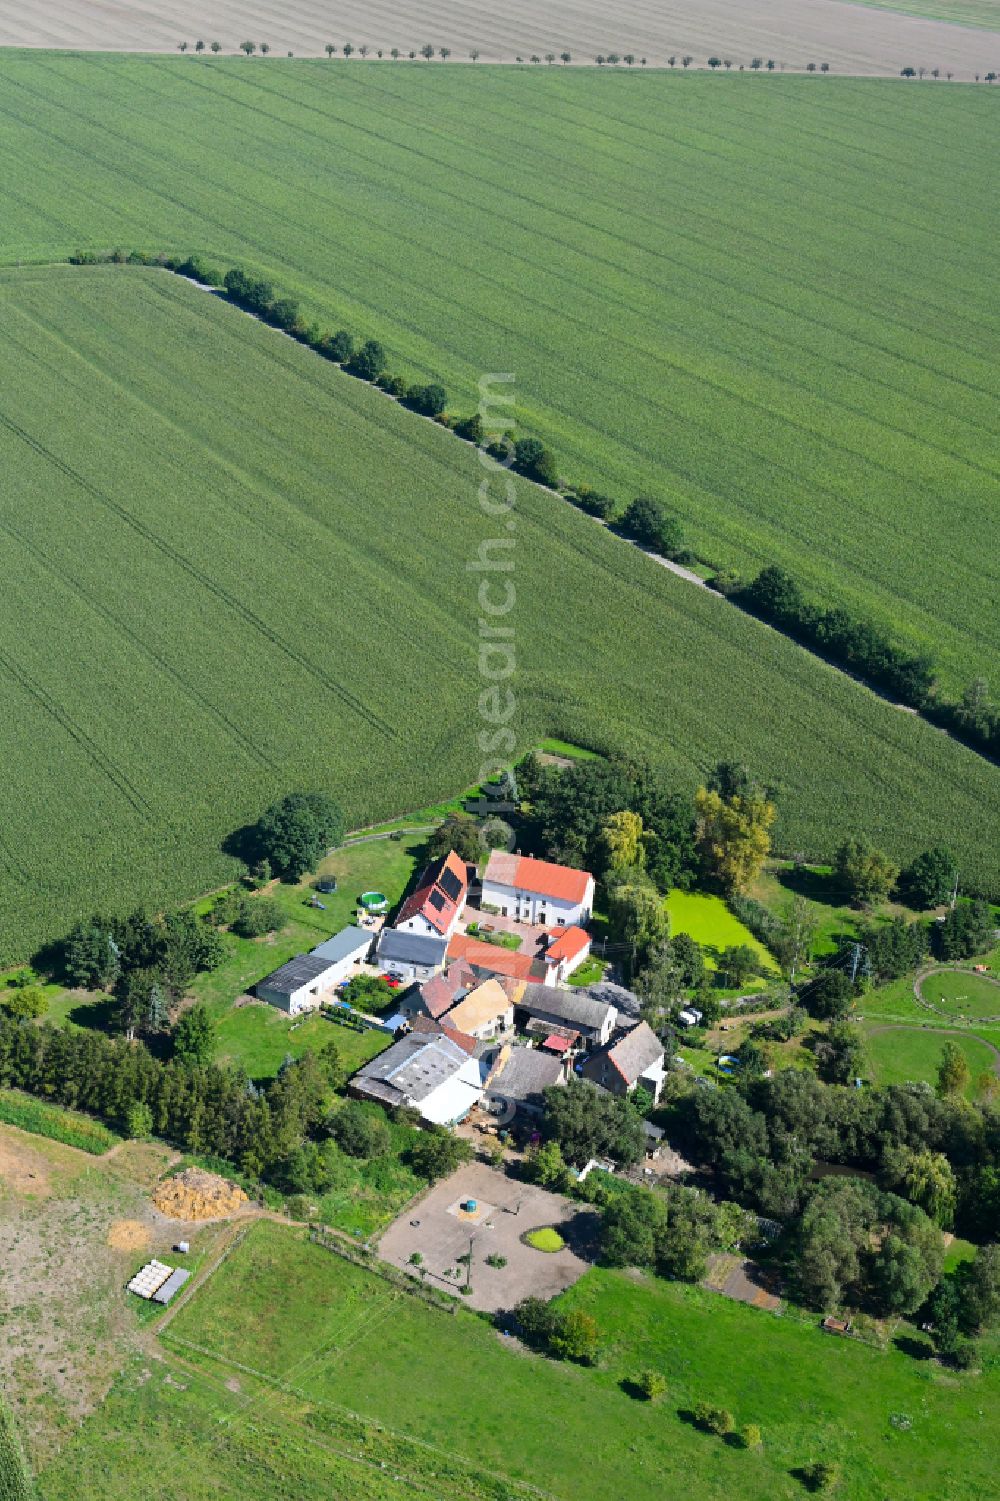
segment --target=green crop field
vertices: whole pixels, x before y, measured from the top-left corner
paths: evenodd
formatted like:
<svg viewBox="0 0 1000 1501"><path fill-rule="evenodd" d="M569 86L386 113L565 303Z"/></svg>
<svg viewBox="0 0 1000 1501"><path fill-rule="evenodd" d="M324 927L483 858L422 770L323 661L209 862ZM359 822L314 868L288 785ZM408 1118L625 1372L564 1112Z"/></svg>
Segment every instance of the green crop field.
<svg viewBox="0 0 1000 1501"><path fill-rule="evenodd" d="M995 90L888 81L558 69L435 68L274 59L139 58L20 53L0 57L0 124L6 149L0 192L0 261L52 259L82 246L198 250L252 264L320 316L381 337L404 374L441 377L459 409L472 409L482 372L513 372L522 427L551 441L565 474L626 498L650 490L676 508L704 557L748 569L772 559L796 568L814 594L872 613L939 658L948 689L998 673L1000 558L984 544L996 512L1000 466L996 286L1000 268L1000 207L984 187L1000 146Z"/></svg>
<svg viewBox="0 0 1000 1501"><path fill-rule="evenodd" d="M481 468L474 450L225 304L160 270L61 267L0 273L0 448L5 586L0 597L0 671L6 711L0 723L0 865L3 871L0 958L14 959L88 909L195 895L232 877L220 843L289 785L332 787L354 825L430 804L469 784L482 761L476 560L498 529L477 504ZM957 851L966 880L998 889L996 770L915 718L897 712L772 632L684 585L551 494L517 484L515 738L523 750L547 735L651 755L690 789L722 752L763 768L779 790L782 841L826 856L848 829L863 829L902 857L943 839Z"/></svg>
<svg viewBox="0 0 1000 1501"><path fill-rule="evenodd" d="M1000 32L1000 0L852 0L871 8L883 9L919 17L945 21L966 26ZM996 58L984 52L983 71L996 66Z"/></svg>
<svg viewBox="0 0 1000 1501"><path fill-rule="evenodd" d="M387 1462L384 1497L396 1498L401 1480L443 1501L463 1477L466 1497L519 1500L525 1483L549 1497L610 1501L621 1496L624 1476L631 1501L653 1501L683 1493L698 1501L746 1501L766 1495L788 1501L804 1493L792 1471L817 1457L836 1461L844 1471L836 1494L850 1501L897 1495L901 1475L907 1496L964 1501L989 1493L998 1370L958 1378L893 1347L883 1352L823 1335L814 1319L776 1318L699 1289L594 1269L563 1300L592 1312L601 1335L598 1368L590 1371L508 1348L483 1321L463 1310L450 1318L274 1224L259 1224L164 1333L166 1368L129 1373L39 1481L45 1501L116 1501L140 1490L155 1501L175 1496L179 1475L191 1500L237 1497L252 1462L262 1466L255 1497L319 1494L338 1453L357 1452L359 1488L369 1479L364 1459ZM727 1406L740 1422L760 1424L764 1448L752 1453L696 1431L683 1416L701 1399ZM662 1371L667 1393L655 1404L634 1399L627 1385L645 1367ZM276 1486L266 1455L279 1447L291 1466L287 1489Z"/></svg>
<svg viewBox="0 0 1000 1501"><path fill-rule="evenodd" d="M117 1144L122 1138L91 1116L50 1104L15 1090L0 1089L0 1122L77 1148L93 1155L101 1155Z"/></svg>

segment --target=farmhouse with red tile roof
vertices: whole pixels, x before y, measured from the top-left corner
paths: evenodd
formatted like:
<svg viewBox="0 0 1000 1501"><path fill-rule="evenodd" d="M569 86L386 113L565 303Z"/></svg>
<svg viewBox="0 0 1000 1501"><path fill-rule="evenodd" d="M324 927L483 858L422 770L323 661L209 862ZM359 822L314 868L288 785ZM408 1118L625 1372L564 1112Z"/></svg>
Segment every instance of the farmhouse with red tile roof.
<svg viewBox="0 0 1000 1501"><path fill-rule="evenodd" d="M499 909L502 914L526 923L555 927L586 926L593 909L595 884L593 876L588 872L502 851L492 851L482 879L482 905Z"/></svg>
<svg viewBox="0 0 1000 1501"><path fill-rule="evenodd" d="M458 924L468 893L468 877L465 862L453 851L425 868L413 893L405 900L394 925L397 930L412 932L429 936L450 938Z"/></svg>

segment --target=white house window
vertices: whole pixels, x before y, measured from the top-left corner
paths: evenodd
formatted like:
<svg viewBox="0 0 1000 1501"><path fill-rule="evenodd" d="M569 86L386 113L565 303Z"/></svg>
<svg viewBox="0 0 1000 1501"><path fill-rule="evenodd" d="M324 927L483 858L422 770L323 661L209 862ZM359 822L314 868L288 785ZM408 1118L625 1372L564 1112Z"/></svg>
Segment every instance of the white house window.
<svg viewBox="0 0 1000 1501"><path fill-rule="evenodd" d="M564 926L566 921L565 917L560 917L556 920L558 926Z"/></svg>

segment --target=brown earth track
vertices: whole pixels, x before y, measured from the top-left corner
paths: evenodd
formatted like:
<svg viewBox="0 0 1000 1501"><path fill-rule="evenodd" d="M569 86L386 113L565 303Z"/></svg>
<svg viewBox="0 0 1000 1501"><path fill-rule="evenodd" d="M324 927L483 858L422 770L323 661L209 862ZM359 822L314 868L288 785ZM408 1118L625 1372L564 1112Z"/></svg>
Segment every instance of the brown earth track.
<svg viewBox="0 0 1000 1501"><path fill-rule="evenodd" d="M273 57L322 55L325 44L399 48L404 56L427 43L451 48L453 61L464 60L476 48L484 61L510 61L569 50L575 61L592 64L597 53L630 53L663 67L669 56L691 55L700 68L713 53L737 66L756 56L773 58L778 69L802 70L808 61L827 62L836 73L898 75L901 65L936 67L963 80L1000 65L1000 33L837 0L624 0L612 12L598 0L551 0L543 7L519 0L500 11L488 0L441 0L415 8L401 0L343 0L334 21L324 0L161 0L154 6L135 6L123 0L55 0L49 5L25 5L22 0L0 0L0 46L176 52L180 40L220 40L224 53L234 53L245 36L268 41Z"/></svg>

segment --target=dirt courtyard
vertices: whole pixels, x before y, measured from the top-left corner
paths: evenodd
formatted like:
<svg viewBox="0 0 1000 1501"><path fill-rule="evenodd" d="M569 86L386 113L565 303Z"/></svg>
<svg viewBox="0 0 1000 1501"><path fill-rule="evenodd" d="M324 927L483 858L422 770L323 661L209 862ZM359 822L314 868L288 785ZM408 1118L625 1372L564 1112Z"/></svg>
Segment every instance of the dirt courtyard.
<svg viewBox="0 0 1000 1501"><path fill-rule="evenodd" d="M659 5L623 0L611 10L600 0L567 0L542 6L519 0L500 10L489 0L440 0L431 8L395 0L342 0L334 15L327 0L298 0L294 6L268 0L250 10L239 0L158 0L154 6L129 0L49 0L48 4L0 0L0 46L178 52L178 44L219 41L223 55L233 55L246 35L269 45L273 66L286 56L322 56L328 42L339 52L348 40L356 49L351 68L364 67L358 48L400 50L404 59L425 44L450 47L453 67L474 52L485 62L556 58L568 50L575 65L615 51L663 67L670 56L689 55L700 69L714 52L737 68L756 55L774 58L777 70L803 70L808 62L827 62L836 74L897 74L904 63L934 67L965 80L997 63L998 33L832 0L666 0Z"/></svg>
<svg viewBox="0 0 1000 1501"><path fill-rule="evenodd" d="M415 1252L422 1256L421 1270L429 1284L455 1290L464 1283L469 1269L472 1292L466 1300L474 1308L492 1312L513 1307L529 1294L546 1300L569 1288L587 1269L595 1252L596 1215L585 1206L580 1208L541 1188L515 1181L483 1163L465 1165L430 1189L422 1199L410 1207L385 1231L378 1248L380 1257L398 1267L413 1271L408 1258ZM568 1244L556 1253L544 1253L524 1244L521 1238L528 1230L555 1225ZM486 1262L489 1255L506 1258L504 1267L492 1267ZM470 1215L461 1206L475 1199L477 1210ZM471 1270L459 1258L471 1252Z"/></svg>

